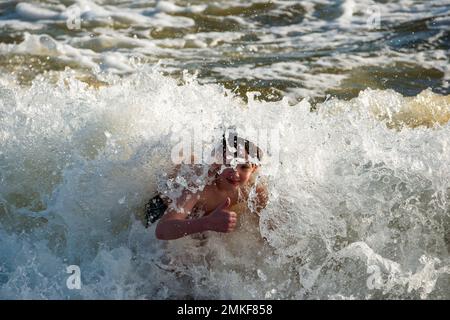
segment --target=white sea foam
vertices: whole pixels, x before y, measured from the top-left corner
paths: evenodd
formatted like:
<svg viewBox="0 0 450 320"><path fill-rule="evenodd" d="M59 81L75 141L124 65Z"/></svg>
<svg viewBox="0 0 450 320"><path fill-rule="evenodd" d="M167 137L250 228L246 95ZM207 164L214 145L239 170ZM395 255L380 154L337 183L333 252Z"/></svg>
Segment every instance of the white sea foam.
<svg viewBox="0 0 450 320"><path fill-rule="evenodd" d="M396 63L409 63L419 68L436 69L443 73L442 79L433 79L446 92L450 79L448 49L436 49L435 44L446 40L448 1L443 0L426 3L403 0L381 3L370 0L359 1L347 0L340 3L329 0L318 0L300 4L303 11L289 12L299 3L295 1L274 1L270 11L260 9L253 14L238 14L235 8L249 8L260 1L228 1L215 3L199 2L188 7L174 1L125 2L117 5L110 4L106 5L90 0L78 0L64 4L19 2L13 11L0 19L0 25L14 33L24 30L23 42L0 46L0 53L14 55L48 55L72 66L78 65L83 69L102 70L120 74L133 72L133 65L127 60L138 57L154 61L162 60L162 64L168 66L168 71L182 71L188 61L191 68L211 68L220 80L237 80L244 74L249 77L283 80L290 79L295 86L287 88L283 93L293 93L299 97L323 96L330 87L339 87L342 80L349 78L362 67L388 68ZM419 21L423 18L430 31L427 40L418 45L419 50L398 50L395 43L406 38L385 32L392 26L398 26L401 34L402 26ZM79 18L80 27L72 30L71 34L39 34L34 31L56 26L60 27L73 18ZM193 14L202 15L213 28L225 28L217 31L206 28L194 31L197 26ZM272 24L257 19L269 14L284 17L288 21L279 23L274 18ZM49 40L55 50L42 45L42 37ZM284 69L276 68L279 63L292 64L292 68ZM169 32L168 36L154 37L152 32ZM289 19L294 19L302 14L303 20L288 24ZM374 12L380 16L379 25L374 25ZM289 69L296 70L300 68L302 72L296 77ZM207 75L204 82L211 82L218 80ZM330 73L328 68L339 69L339 73ZM416 35L406 35L413 40ZM175 32L176 36L170 36L170 32Z"/></svg>
<svg viewBox="0 0 450 320"><path fill-rule="evenodd" d="M16 4L16 13L21 17L27 20L37 20L56 19L60 16L59 12L47 9L39 6L24 2L23 2Z"/></svg>
<svg viewBox="0 0 450 320"><path fill-rule="evenodd" d="M426 92L414 98L406 98L392 91L365 90L352 101L332 99L318 106L318 112L311 112L307 101L291 106L286 99L270 103L250 100L247 106L217 85L200 85L193 78L181 86L174 80L141 66L140 71L122 79L105 76L108 86L97 89L91 88L66 71L56 85L40 78L28 89L2 79L0 106L0 237L4 245L0 251L0 297L5 298L238 298L448 298L449 248L448 241L449 179L450 175L449 138L450 98ZM280 132L280 163L266 165L261 172L269 177L270 202L258 221L255 216L244 214L237 232L230 234L209 233L206 241L188 238L166 243L155 239L154 226L147 230L139 220L145 203L158 187L158 178L171 169L170 151L188 127L212 135L218 127L234 125L250 136L252 129L271 128ZM79 291L66 288L67 265L79 265L83 284Z"/></svg>

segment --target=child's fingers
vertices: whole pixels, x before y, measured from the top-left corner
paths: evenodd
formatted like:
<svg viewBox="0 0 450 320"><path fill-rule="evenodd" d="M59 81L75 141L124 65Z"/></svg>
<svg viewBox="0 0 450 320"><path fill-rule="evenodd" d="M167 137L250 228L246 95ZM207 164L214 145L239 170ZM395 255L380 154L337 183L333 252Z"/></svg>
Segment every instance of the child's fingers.
<svg viewBox="0 0 450 320"><path fill-rule="evenodd" d="M237 219L232 217L231 217L228 219L229 223L236 223Z"/></svg>
<svg viewBox="0 0 450 320"><path fill-rule="evenodd" d="M232 218L236 219L237 218L237 214L235 212L231 211L229 211L229 217Z"/></svg>
<svg viewBox="0 0 450 320"><path fill-rule="evenodd" d="M236 221L230 221L228 224L228 229L234 229L236 226Z"/></svg>

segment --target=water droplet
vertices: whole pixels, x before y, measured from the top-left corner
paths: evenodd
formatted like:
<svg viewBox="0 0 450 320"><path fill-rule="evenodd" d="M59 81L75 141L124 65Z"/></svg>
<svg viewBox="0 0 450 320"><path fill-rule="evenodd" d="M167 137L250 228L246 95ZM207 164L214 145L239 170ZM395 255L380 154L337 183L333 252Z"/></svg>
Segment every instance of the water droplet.
<svg viewBox="0 0 450 320"><path fill-rule="evenodd" d="M257 274L260 279L265 282L266 280L267 282L267 278L265 274L259 269L257 269Z"/></svg>

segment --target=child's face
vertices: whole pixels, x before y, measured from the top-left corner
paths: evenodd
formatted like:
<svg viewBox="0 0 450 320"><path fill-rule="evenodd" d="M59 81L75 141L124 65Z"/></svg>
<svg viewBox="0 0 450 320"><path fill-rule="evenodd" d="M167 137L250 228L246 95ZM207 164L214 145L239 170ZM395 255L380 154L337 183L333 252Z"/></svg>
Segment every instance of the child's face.
<svg viewBox="0 0 450 320"><path fill-rule="evenodd" d="M247 163L243 164L238 164L235 168L231 167L226 168L219 174L219 178L223 183L231 188L237 188L244 185L248 182L250 178L252 173L256 170L257 166Z"/></svg>

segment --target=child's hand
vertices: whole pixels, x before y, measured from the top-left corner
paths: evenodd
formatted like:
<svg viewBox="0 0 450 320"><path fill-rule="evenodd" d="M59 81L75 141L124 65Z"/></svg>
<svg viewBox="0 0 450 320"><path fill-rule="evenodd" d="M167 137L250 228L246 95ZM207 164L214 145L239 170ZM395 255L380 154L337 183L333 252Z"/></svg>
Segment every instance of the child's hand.
<svg viewBox="0 0 450 320"><path fill-rule="evenodd" d="M237 216L235 212L227 210L231 202L230 198L227 198L224 203L218 206L212 213L207 216L208 222L208 229L213 231L220 232L230 232L234 230L236 225L236 218Z"/></svg>

